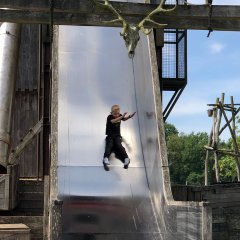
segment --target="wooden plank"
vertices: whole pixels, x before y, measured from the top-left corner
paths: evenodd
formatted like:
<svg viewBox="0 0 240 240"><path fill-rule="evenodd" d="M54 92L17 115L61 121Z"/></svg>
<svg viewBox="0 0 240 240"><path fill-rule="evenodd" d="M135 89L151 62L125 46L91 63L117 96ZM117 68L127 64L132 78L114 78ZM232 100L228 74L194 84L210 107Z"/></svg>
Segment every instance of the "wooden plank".
<svg viewBox="0 0 240 240"><path fill-rule="evenodd" d="M37 119L38 111L38 95L37 91L33 91L31 94L31 107L30 111L32 116L32 128L38 121L38 117ZM32 160L33 172L33 176L37 177L38 175L38 155L37 142L37 138L38 137L34 138L32 144L31 143L32 153Z"/></svg>
<svg viewBox="0 0 240 240"><path fill-rule="evenodd" d="M73 13L90 14L109 14L109 10L97 7L92 0L83 0L79 1L73 0L64 1L60 0L54 0L54 11L57 12ZM9 10L15 10L13 9L45 12L50 12L50 5L49 0L1 0L0 4L0 8L9 8ZM150 12L154 10L158 4L131 3L121 2L110 2L122 15L128 15L132 16L134 15L143 16ZM209 7L206 5L179 5L174 15L177 17L192 17L190 18L199 17L208 17L209 13ZM212 13L213 18L217 17L218 18L239 18L240 12L240 6L218 5L214 5ZM173 5L166 5L167 9Z"/></svg>
<svg viewBox="0 0 240 240"><path fill-rule="evenodd" d="M28 88L25 92L24 101L25 111L24 118L25 126L23 134L21 137L23 139L27 133L29 129L30 121L31 120L29 114L30 116L29 101L29 93ZM25 164L24 172L24 176L28 176L30 177L32 176L32 172L31 159L32 158L31 153L29 146L27 146L24 151L23 151L25 155L24 160L24 166Z"/></svg>
<svg viewBox="0 0 240 240"><path fill-rule="evenodd" d="M30 25L23 25L22 27L21 44L19 57L19 61L18 76L17 76L15 104L13 113L14 117L14 124L12 129L13 149L19 144L22 137L26 134L28 130L36 124L37 120L38 110L37 111L38 105L37 100L38 72L39 74L38 65L39 61L38 54L38 42L39 38L38 31L38 25L28 24ZM20 167L20 177L37 177L37 166L36 161L37 157L36 144L37 144L35 139L27 150L21 155L19 159ZM29 91L25 92L27 88Z"/></svg>
<svg viewBox="0 0 240 240"><path fill-rule="evenodd" d="M100 9L91 3L91 0L85 0L77 1L71 0L67 1L55 0L54 20L54 24L59 25L64 25L103 26L109 26L116 27L121 25L117 23L108 24L101 22L104 21L113 19L112 13L105 9ZM16 22L23 23L41 23L48 24L50 21L49 1L17 0L2 0L0 4L0 8L14 7L14 9L0 9L0 21ZM182 5L177 8L176 12L169 15L160 14L154 18L158 22L168 24L168 28L189 29L201 29L203 30L208 28L209 8L205 5ZM240 30L240 6L216 6L213 7L212 22L212 28L215 30L227 30L236 31ZM157 6L154 4L126 3L124 2L113 2L112 5L130 22L136 24Z"/></svg>
<svg viewBox="0 0 240 240"><path fill-rule="evenodd" d="M16 85L17 89L21 89L23 92L25 89L34 90L32 89L37 89L38 69L38 38L39 40L38 31L38 25L37 25L32 24L22 25L21 42L19 58L18 77Z"/></svg>
<svg viewBox="0 0 240 240"><path fill-rule="evenodd" d="M26 108L24 102L24 96L25 98L24 92L21 92L21 96L20 103L21 101L20 110L18 110L22 112L19 112L19 120L20 118L19 124L23 123L24 122L25 122L25 114ZM20 158L21 161L20 162L21 169L20 172L20 177L24 176L24 170L26 166L27 168L27 165L25 165L25 155L26 155L24 151ZM23 125L18 125L22 127L20 128L19 129L19 140L23 138L25 129L25 124Z"/></svg>
<svg viewBox="0 0 240 240"><path fill-rule="evenodd" d="M2 175L0 183L0 189L2 194L3 194L0 199L0 210L8 210L9 206L9 174L4 174L6 175Z"/></svg>
<svg viewBox="0 0 240 240"><path fill-rule="evenodd" d="M30 228L23 224L0 224L0 239L6 239L23 240L30 240Z"/></svg>
<svg viewBox="0 0 240 240"><path fill-rule="evenodd" d="M20 139L24 137L28 130L36 124L37 114L37 90L33 91L17 91L15 102L14 113L14 119L15 124L13 129L12 134L14 141L13 147L15 148L20 142ZM37 156L36 147L36 140L34 140L28 148L27 151L23 152L18 161L20 165L20 177L37 177L37 167L36 160Z"/></svg>
<svg viewBox="0 0 240 240"><path fill-rule="evenodd" d="M20 224L22 223L18 224L0 224L0 229L3 230L3 229L8 230L15 230L16 228L21 229L30 229L24 224Z"/></svg>
<svg viewBox="0 0 240 240"><path fill-rule="evenodd" d="M18 200L17 192L18 190L19 169L19 166L17 165L9 165L7 168L8 173L10 177L9 178L9 209L13 209L17 206Z"/></svg>
<svg viewBox="0 0 240 240"><path fill-rule="evenodd" d="M21 143L16 147L15 151L11 153L9 157L9 161L11 164L15 162L23 151L27 149L29 149L30 144L32 143L32 139L40 132L43 124L43 119L41 119L36 125L32 127L24 137ZM32 157L30 160L30 165L32 162ZM30 156L31 157L33 155L28 154L28 156ZM31 171L29 168L26 170ZM27 161L28 159L24 160ZM29 167L29 162L28 165Z"/></svg>
<svg viewBox="0 0 240 240"><path fill-rule="evenodd" d="M45 240L49 239L49 235L48 231L49 227L49 176L44 176L44 206L43 223L43 240Z"/></svg>

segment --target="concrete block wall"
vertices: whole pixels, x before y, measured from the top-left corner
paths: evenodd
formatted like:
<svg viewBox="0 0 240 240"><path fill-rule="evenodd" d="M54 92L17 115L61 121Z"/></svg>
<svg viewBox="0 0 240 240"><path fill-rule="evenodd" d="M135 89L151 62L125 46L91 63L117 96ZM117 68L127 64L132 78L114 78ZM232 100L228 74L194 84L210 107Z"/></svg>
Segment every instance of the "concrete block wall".
<svg viewBox="0 0 240 240"><path fill-rule="evenodd" d="M195 186L172 186L173 195L175 200L182 201L202 201L206 202L212 209L212 240L240 240L240 183L232 183L230 184L220 184L209 186L203 186L199 187Z"/></svg>
<svg viewBox="0 0 240 240"><path fill-rule="evenodd" d="M213 223L212 221L213 229L213 240L240 240L240 204L239 206L225 207L213 208Z"/></svg>

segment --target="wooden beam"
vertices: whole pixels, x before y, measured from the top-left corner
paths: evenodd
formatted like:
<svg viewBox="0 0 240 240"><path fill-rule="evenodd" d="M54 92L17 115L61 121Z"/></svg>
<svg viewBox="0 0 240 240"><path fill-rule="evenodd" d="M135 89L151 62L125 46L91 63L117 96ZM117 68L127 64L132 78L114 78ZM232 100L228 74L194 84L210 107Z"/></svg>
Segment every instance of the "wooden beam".
<svg viewBox="0 0 240 240"><path fill-rule="evenodd" d="M118 23L107 24L102 22L103 21L110 20L114 18L111 12L105 9L102 9L94 5L91 0L83 0L79 1L73 0L64 1L60 0L54 0L54 24L59 25L72 25L95 26L106 26L117 27L122 26ZM50 22L50 11L49 0L0 0L0 22L36 23L41 23L45 24ZM168 24L167 28L190 29L195 29L204 30L208 29L209 9L207 5L180 5L175 12L168 15L163 13L153 18L158 22ZM240 6L221 6L213 5L212 22L212 28L215 30L221 30L240 31ZM136 24L151 11L156 8L157 4L128 3L124 2L112 2L112 5L130 22Z"/></svg>

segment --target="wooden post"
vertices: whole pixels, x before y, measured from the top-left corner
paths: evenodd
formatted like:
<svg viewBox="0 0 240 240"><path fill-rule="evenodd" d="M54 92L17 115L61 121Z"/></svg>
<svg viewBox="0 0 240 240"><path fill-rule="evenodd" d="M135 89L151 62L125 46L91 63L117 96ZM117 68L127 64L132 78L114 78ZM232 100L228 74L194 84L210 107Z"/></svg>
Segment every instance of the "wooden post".
<svg viewBox="0 0 240 240"><path fill-rule="evenodd" d="M209 185L208 176L208 170L209 166L208 168L209 162L209 149L206 149L205 165L205 186L208 186ZM210 147L212 144L213 132L213 128L212 128L208 141L208 146Z"/></svg>
<svg viewBox="0 0 240 240"><path fill-rule="evenodd" d="M240 154L239 148L237 143L236 130L236 117L240 110L240 107L237 108L236 106L240 105L240 104L235 104L232 95L230 104L224 104L225 93L222 93L220 102L218 97L215 104L207 104L213 107L213 125L208 143L208 145L204 146L206 150L205 167L205 185L208 185L208 177L209 151L213 151L214 155L215 169L216 181L219 182L220 180L219 173L220 173L219 169L218 154L224 154L229 155L234 157L236 163L237 169L237 173L238 181L240 181L240 164L239 160ZM233 141L233 149L218 149L219 145L219 137L223 130L227 128L228 127L231 134L231 137ZM226 122L222 128L220 129L222 118L223 116ZM231 117L229 120L226 111L231 112Z"/></svg>
<svg viewBox="0 0 240 240"><path fill-rule="evenodd" d="M219 114L219 116L217 124L217 144L219 141L219 134L220 136L219 132L221 124L222 116L222 112L220 109ZM224 104L225 94L226 93L222 93L221 98L221 103Z"/></svg>
<svg viewBox="0 0 240 240"><path fill-rule="evenodd" d="M232 121L232 116L228 121L221 129L219 132L219 135L221 135L221 134L226 128L227 126L228 128L228 123L231 123ZM239 113L240 109L239 107L235 113L234 112L234 116L235 116Z"/></svg>
<svg viewBox="0 0 240 240"><path fill-rule="evenodd" d="M214 155L215 167L215 171L216 181L219 182L220 182L219 170L218 159L217 149L218 139L217 123L218 121L218 109L217 106L214 110L213 117L213 142L212 146L214 149ZM217 98L216 103L217 105L219 102L219 98Z"/></svg>
<svg viewBox="0 0 240 240"><path fill-rule="evenodd" d="M218 151L219 135L219 131L221 123L222 115L222 111L223 110L219 109L219 116L217 116L218 115L218 111L216 111L216 120L216 125L214 129L215 132L214 147L216 150L214 152L215 165L216 179L218 183L220 180L220 174L218 158ZM224 104L224 101L225 95L226 94L222 93L221 98L221 103ZM219 102L219 98L217 98L216 104L220 103Z"/></svg>
<svg viewBox="0 0 240 240"><path fill-rule="evenodd" d="M237 154L238 156L239 154L239 152L235 136L231 126L229 122L226 114L221 103L219 103L219 105L223 112L223 115L229 128L233 141L233 144L234 150ZM238 160L238 158L235 158L236 164L237 164L237 168L238 182L240 178L240 166Z"/></svg>
<svg viewBox="0 0 240 240"><path fill-rule="evenodd" d="M231 107L233 108L232 111L232 122L233 138L233 144L235 145L234 150L235 155L236 153L235 158L235 160L237 164L237 176L239 182L240 180L240 171L239 166L238 155L239 151L237 143L236 134L236 127L235 120L234 107L234 103L233 96L231 96ZM236 146L235 144L236 142Z"/></svg>

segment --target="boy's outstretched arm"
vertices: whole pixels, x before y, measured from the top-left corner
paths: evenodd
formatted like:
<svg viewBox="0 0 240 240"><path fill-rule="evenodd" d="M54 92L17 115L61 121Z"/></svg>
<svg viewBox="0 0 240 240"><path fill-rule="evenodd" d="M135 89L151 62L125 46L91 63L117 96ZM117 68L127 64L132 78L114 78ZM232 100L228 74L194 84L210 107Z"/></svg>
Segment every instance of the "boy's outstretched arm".
<svg viewBox="0 0 240 240"><path fill-rule="evenodd" d="M124 120L124 119L127 114L127 112L126 112L121 116L111 120L112 123L116 123L122 120Z"/></svg>
<svg viewBox="0 0 240 240"><path fill-rule="evenodd" d="M122 120L125 121L131 119L129 118L133 118L133 116L137 113L135 112L131 114L128 116L123 118Z"/></svg>

